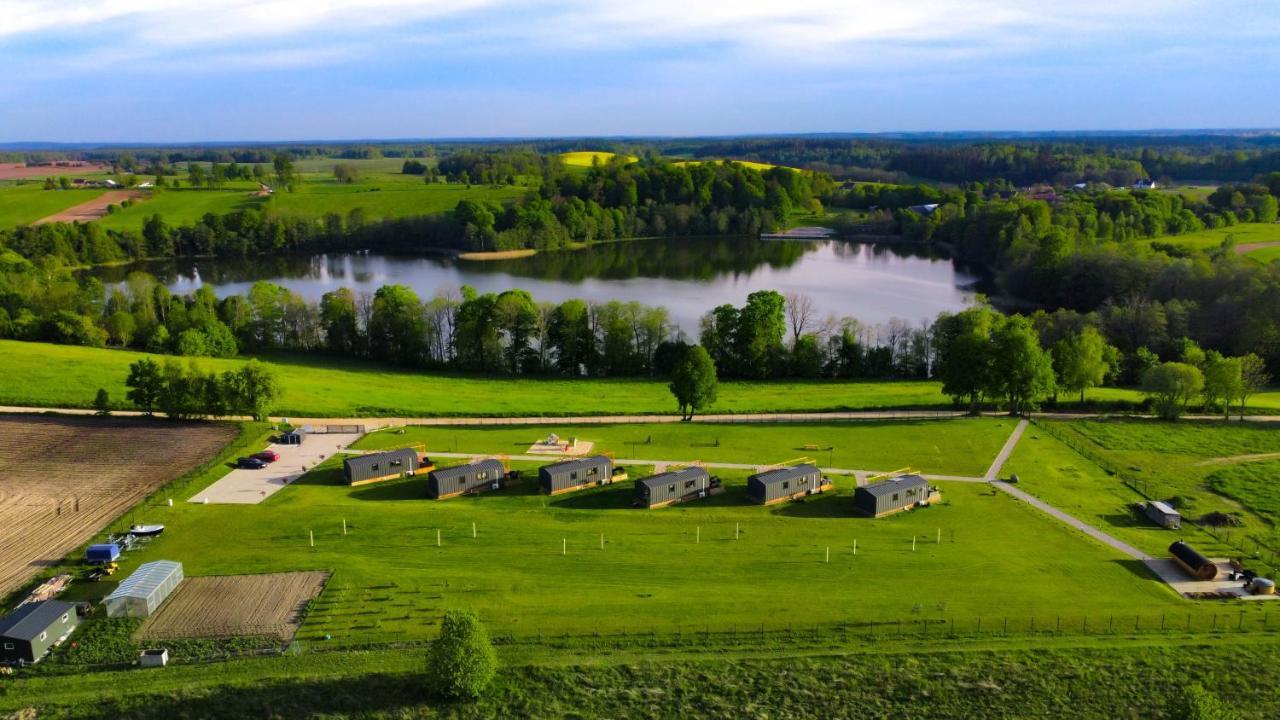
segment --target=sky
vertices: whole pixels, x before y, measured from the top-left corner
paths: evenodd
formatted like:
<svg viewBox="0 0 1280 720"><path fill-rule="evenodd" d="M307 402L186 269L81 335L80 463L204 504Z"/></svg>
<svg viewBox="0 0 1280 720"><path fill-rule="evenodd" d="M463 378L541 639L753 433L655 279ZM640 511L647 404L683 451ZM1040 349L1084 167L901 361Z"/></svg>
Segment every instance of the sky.
<svg viewBox="0 0 1280 720"><path fill-rule="evenodd" d="M406 138L771 134L775 133L1226 128L1280 127L1280 11L1272 0L1072 0L1056 3L1004 0L451 0L0 0L0 142L170 142Z"/></svg>

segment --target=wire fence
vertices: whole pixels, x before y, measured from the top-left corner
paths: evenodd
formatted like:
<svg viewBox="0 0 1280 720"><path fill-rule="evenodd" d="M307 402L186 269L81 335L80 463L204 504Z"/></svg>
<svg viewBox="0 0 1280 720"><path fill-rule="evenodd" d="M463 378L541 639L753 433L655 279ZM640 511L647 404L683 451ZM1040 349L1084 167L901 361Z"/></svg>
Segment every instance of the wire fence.
<svg viewBox="0 0 1280 720"><path fill-rule="evenodd" d="M948 419L966 416L967 412L959 410L931 409L911 410L895 410L846 411L840 412L750 413L721 412L694 416L692 422L738 424L765 423L819 423L835 421L878 421ZM582 416L472 417L446 417L405 419L397 421L395 425L436 426L519 426L608 424L613 425L638 424L670 424L682 422L682 417L672 414Z"/></svg>

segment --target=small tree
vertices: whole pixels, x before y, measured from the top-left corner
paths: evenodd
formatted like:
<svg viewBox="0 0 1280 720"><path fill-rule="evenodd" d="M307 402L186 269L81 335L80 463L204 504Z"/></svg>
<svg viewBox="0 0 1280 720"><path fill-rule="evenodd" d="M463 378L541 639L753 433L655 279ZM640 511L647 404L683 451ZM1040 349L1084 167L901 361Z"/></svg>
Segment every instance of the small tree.
<svg viewBox="0 0 1280 720"><path fill-rule="evenodd" d="M477 616L470 611L448 611L442 620L440 635L432 642L427 655L429 682L436 693L447 698L474 698L479 696L491 682L496 672L497 657L487 632Z"/></svg>
<svg viewBox="0 0 1280 720"><path fill-rule="evenodd" d="M1167 362L1149 369L1144 375L1142 381L1142 390L1152 399L1157 415L1163 419L1176 420L1182 413L1191 399L1200 393L1204 386L1204 377L1199 369L1185 363Z"/></svg>
<svg viewBox="0 0 1280 720"><path fill-rule="evenodd" d="M677 401L683 420L691 420L696 411L714 403L717 397L718 383L715 365L707 351L700 345L694 345L674 369L669 387Z"/></svg>
<svg viewBox="0 0 1280 720"><path fill-rule="evenodd" d="M1206 356L1203 372L1204 376L1204 387L1202 392L1205 412L1211 411L1220 404L1224 415L1224 420L1228 417L1232 404L1242 391L1242 368L1240 358L1224 358L1215 351L1210 351Z"/></svg>
<svg viewBox="0 0 1280 720"><path fill-rule="evenodd" d="M126 385L129 389L126 395L127 399L142 410L148 415L153 414L155 406L162 392L164 382L159 365L154 361L145 358L130 365L130 372L126 380Z"/></svg>
<svg viewBox="0 0 1280 720"><path fill-rule="evenodd" d="M104 388L100 388L97 392L93 404L96 414L100 416L106 416L110 414L110 400L108 391Z"/></svg>
<svg viewBox="0 0 1280 720"><path fill-rule="evenodd" d="M1246 408L1247 399L1271 381L1271 377L1266 370L1264 361L1258 355L1250 353L1239 358L1241 369L1241 386L1238 394L1240 414L1240 419L1243 420Z"/></svg>
<svg viewBox="0 0 1280 720"><path fill-rule="evenodd" d="M224 388L226 403L229 408L251 416L256 419L262 419L266 416L270 406L279 395L279 383L275 373L258 361L252 360L234 374L234 388Z"/></svg>

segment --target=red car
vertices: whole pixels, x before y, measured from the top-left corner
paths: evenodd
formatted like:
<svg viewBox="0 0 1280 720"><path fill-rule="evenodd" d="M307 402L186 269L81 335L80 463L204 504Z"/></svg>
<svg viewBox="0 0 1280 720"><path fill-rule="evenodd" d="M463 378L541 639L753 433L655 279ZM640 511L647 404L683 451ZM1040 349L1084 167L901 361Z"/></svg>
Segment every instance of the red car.
<svg viewBox="0 0 1280 720"><path fill-rule="evenodd" d="M278 453L272 450L266 450L253 454L252 457L253 457L267 463L271 463L277 461L280 457Z"/></svg>

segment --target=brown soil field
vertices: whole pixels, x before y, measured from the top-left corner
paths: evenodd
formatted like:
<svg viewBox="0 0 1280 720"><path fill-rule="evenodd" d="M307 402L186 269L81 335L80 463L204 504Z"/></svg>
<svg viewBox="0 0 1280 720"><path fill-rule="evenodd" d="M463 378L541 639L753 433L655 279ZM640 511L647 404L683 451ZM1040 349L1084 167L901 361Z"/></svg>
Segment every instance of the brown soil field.
<svg viewBox="0 0 1280 720"><path fill-rule="evenodd" d="M87 541L130 508L162 486L212 458L237 435L233 425L182 423L122 418L23 416L0 416L0 549L0 597L13 591Z"/></svg>
<svg viewBox="0 0 1280 720"><path fill-rule="evenodd" d="M33 225L62 222L70 223L75 222L88 222L102 218L106 215L108 206L132 199L139 199L145 197L145 193L132 190L117 190L106 192L94 199L77 205L50 216L34 221Z"/></svg>
<svg viewBox="0 0 1280 720"><path fill-rule="evenodd" d="M291 640L302 622L302 612L308 600L319 594L327 581L329 572L313 571L231 576L187 577L158 612L150 617L139 630L139 637L147 640L188 637L224 637L245 636L274 637L285 643Z"/></svg>
<svg viewBox="0 0 1280 720"><path fill-rule="evenodd" d="M62 175L73 176L105 171L107 167L103 164L91 163L82 163L60 166L29 166L19 163L0 163L0 180L39 178Z"/></svg>

